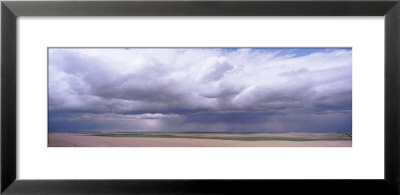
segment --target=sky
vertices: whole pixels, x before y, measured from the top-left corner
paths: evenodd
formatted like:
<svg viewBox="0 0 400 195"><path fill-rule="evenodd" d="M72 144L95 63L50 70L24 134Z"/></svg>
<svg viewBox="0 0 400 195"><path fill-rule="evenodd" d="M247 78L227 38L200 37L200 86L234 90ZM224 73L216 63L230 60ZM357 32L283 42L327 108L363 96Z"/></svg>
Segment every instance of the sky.
<svg viewBox="0 0 400 195"><path fill-rule="evenodd" d="M49 48L48 52L49 132L61 131L128 132L335 132L352 131L352 48L167 48Z"/></svg>

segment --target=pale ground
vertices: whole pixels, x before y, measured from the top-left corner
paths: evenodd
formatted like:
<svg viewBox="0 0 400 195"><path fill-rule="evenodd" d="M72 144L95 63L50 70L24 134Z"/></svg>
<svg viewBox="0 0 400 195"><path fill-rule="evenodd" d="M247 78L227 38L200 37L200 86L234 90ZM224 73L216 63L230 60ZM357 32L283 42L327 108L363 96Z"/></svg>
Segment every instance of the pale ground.
<svg viewBox="0 0 400 195"><path fill-rule="evenodd" d="M325 140L303 141L277 141L273 140L263 141L249 141L229 140L207 139L177 138L165 138L143 137L118 137L98 136L70 133L49 133L48 147L352 147L352 140ZM321 138L334 135L335 134L319 133L303 133L267 134L261 133L263 134L252 134L252 136L264 136L271 137L275 136L296 137L311 136ZM212 136L223 136L222 134ZM229 135L232 136L239 136L237 135ZM195 136L201 136L200 134Z"/></svg>

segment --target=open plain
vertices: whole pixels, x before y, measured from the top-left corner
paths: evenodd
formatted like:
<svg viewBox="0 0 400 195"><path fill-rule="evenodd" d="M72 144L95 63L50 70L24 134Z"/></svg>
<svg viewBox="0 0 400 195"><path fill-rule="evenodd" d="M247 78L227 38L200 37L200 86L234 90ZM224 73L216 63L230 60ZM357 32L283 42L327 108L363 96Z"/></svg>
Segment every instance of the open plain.
<svg viewBox="0 0 400 195"><path fill-rule="evenodd" d="M352 142L351 133L49 133L48 142L48 147L352 147Z"/></svg>

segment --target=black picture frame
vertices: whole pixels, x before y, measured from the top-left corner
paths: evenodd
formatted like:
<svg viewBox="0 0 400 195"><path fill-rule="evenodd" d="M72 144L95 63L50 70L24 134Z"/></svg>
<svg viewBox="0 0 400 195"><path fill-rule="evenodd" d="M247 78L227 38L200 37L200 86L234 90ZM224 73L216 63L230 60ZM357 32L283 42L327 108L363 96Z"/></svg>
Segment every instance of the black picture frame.
<svg viewBox="0 0 400 195"><path fill-rule="evenodd" d="M162 1L107 1L1 1L1 174L1 193L6 194L303 194L360 194L364 193L377 194L400 194L400 188L400 131L400 98L400 5L399 0L342 0L338 1L314 0L292 0L226 1L222 0L208 1L186 1L182 0ZM18 16L385 16L385 156L384 162L385 170L384 179L379 180L24 180L16 179L17 150L16 145L16 114L17 60L16 56L17 46L16 38L17 30L17 20Z"/></svg>

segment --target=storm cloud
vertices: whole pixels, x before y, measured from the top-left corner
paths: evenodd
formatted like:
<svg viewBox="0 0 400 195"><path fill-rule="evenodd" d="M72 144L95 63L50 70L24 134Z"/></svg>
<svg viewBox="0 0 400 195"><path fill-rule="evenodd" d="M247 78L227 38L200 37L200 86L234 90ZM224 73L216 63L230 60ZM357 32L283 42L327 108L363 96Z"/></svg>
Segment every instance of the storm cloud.
<svg viewBox="0 0 400 195"><path fill-rule="evenodd" d="M352 50L347 48L325 49L315 48L277 49L265 48L158 48L49 48L49 131L170 131L174 132L191 131L266 132L311 131L352 131Z"/></svg>

